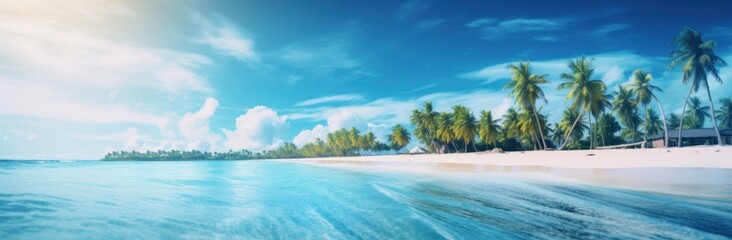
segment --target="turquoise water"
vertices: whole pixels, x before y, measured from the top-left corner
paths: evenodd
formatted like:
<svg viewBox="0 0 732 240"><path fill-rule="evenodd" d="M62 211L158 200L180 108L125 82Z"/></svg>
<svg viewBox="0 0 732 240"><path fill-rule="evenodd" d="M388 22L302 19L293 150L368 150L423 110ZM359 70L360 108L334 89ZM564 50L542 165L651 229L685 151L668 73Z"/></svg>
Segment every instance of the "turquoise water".
<svg viewBox="0 0 732 240"><path fill-rule="evenodd" d="M214 238L273 239L477 239L516 238L585 239L589 238L644 239L672 238L677 239L723 239L732 237L732 191L725 187L698 195L635 190L571 181L543 180L518 174L480 173L418 173L353 170L283 162L248 161L125 162L0 161L0 239L210 239ZM731 170L678 169L701 177L716 176L724 187L732 177ZM704 171L715 171L710 176Z"/></svg>

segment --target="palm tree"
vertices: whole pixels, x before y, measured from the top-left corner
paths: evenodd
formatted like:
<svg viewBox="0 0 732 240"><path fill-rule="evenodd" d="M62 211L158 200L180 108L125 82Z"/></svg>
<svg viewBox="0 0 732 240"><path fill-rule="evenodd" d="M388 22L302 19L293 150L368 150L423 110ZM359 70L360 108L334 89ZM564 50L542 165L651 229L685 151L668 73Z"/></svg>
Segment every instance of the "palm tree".
<svg viewBox="0 0 732 240"><path fill-rule="evenodd" d="M559 76L564 80L557 88L559 90L570 90L566 98L573 101L570 107L579 110L579 115L575 121L579 121L584 113L592 111L593 108L597 109L606 102L608 97L605 93L607 89L606 85L600 80L590 80L594 71L591 60L582 57L568 63L568 67L573 73L563 73ZM565 140L572 133L578 122L574 122L566 134ZM567 140L559 147L560 151L566 144Z"/></svg>
<svg viewBox="0 0 732 240"><path fill-rule="evenodd" d="M614 92L616 97L612 104L612 108L616 113L620 121L627 129L629 134L626 134L626 136L631 136L632 141L636 140L637 132L637 128L640 122L640 118L637 113L637 109L638 103L633 97L634 91L627 87L622 86L618 86L618 90Z"/></svg>
<svg viewBox="0 0 732 240"><path fill-rule="evenodd" d="M467 145L472 143L475 151L476 151L474 138L477 133L477 128L475 118L472 112L467 108L463 106L458 104L458 105L453 106L453 112L454 120L452 129L456 139L459 139L463 141L465 145L465 152L467 152Z"/></svg>
<svg viewBox="0 0 732 240"><path fill-rule="evenodd" d="M532 144L534 146L534 150L541 149L541 141L536 133L538 132L537 125L535 119L532 114L526 111L522 111L522 112L518 114L518 127L520 132L523 133L520 138L528 144Z"/></svg>
<svg viewBox="0 0 732 240"><path fill-rule="evenodd" d="M709 106L701 106L701 103L698 97L691 97L688 102L689 109L685 112L689 117L693 119L693 121L699 124L699 127L703 127L705 121L707 117L710 117L711 115L709 111Z"/></svg>
<svg viewBox="0 0 732 240"><path fill-rule="evenodd" d="M491 111L481 111L480 119L478 125L478 134L480 139L487 144L492 144L495 149L496 146L496 141L498 137L500 125L498 124L499 120L497 119L493 119Z"/></svg>
<svg viewBox="0 0 732 240"><path fill-rule="evenodd" d="M596 131L599 136L603 146L604 146L608 143L613 144L617 144L614 137L615 133L621 130L621 128L616 119L612 113L603 113L597 120L592 129L594 131Z"/></svg>
<svg viewBox="0 0 732 240"><path fill-rule="evenodd" d="M415 134L424 144L429 146L430 151L433 151L434 143L434 138L436 127L436 120L438 113L433 110L432 102L426 101L423 106L423 110L414 109L410 117L410 121L415 127Z"/></svg>
<svg viewBox="0 0 732 240"><path fill-rule="evenodd" d="M519 120L519 115L515 110L514 108L509 108L503 117L502 128L506 133L507 137L512 138L519 138L521 134L518 122Z"/></svg>
<svg viewBox="0 0 732 240"><path fill-rule="evenodd" d="M541 139L543 149L546 149L546 142L536 109L536 100L543 99L546 103L546 100L543 92L539 85L550 83L546 79L546 74L542 75L541 76L530 72L530 62L519 62L518 65L510 65L508 70L512 73L512 77L510 80L504 87L505 90L510 88L509 96L514 96L516 101L520 108L532 114L536 121L537 126Z"/></svg>
<svg viewBox="0 0 732 240"><path fill-rule="evenodd" d="M429 130L422 120L424 119L422 118L423 112L418 109L414 109L411 114L410 117L410 123L415 127L413 132L417 139L423 144L428 145L430 140L430 134Z"/></svg>
<svg viewBox="0 0 732 240"><path fill-rule="evenodd" d="M581 122L582 115L578 108L567 108L563 113L563 118L556 127L555 131L562 134L564 137L564 141L563 145L569 144L567 142L573 142L568 146L579 147L579 141L582 137L584 132L588 127Z"/></svg>
<svg viewBox="0 0 732 240"><path fill-rule="evenodd" d="M716 41L703 41L701 33L686 26L674 40L679 49L670 52L670 57L673 59L669 65L669 69L673 69L676 65L681 65L682 79L682 83L685 84L691 80L691 85L682 109L681 122L684 118L683 115L685 110L687 101L692 92L698 92L700 86L706 89L712 112L714 112L714 106L708 83L708 74L712 74L713 78L718 82L723 83L718 72L718 67L726 66L726 62L714 52L716 45ZM711 115L714 128L718 138L718 144L722 145L722 140L720 135L715 116ZM679 130L679 139L681 139L681 130ZM678 147L682 146L681 141L679 141ZM679 125L684 126L682 121Z"/></svg>
<svg viewBox="0 0 732 240"><path fill-rule="evenodd" d="M720 126L727 129L732 129L732 99L728 98L719 99L722 106L719 110L715 111L716 118L720 118Z"/></svg>
<svg viewBox="0 0 732 240"><path fill-rule="evenodd" d="M641 70L636 70L633 74L633 79L630 84L630 89L634 91L636 95L635 96L637 101L644 106L645 112L648 113L648 109L647 106L653 98L657 103L662 116L665 116L665 113L661 103L658 99L654 93L654 91L662 92L662 89L652 84L649 82L653 79L650 73L645 72ZM663 124L664 134L664 146L667 147L668 145L668 131L665 119L661 120ZM647 141L647 137L649 133L646 130L644 137L644 141ZM646 113L646 124L650 124L648 118L650 115Z"/></svg>
<svg viewBox="0 0 732 240"><path fill-rule="evenodd" d="M667 121L669 124L668 128L669 127L671 129L677 129L681 126L679 125L677 125L681 122L681 118L679 114L675 113L670 113L667 119Z"/></svg>
<svg viewBox="0 0 732 240"><path fill-rule="evenodd" d="M456 139L454 134L452 130L453 120L451 114L443 112L438 115L436 123L436 137L441 141L446 144L450 143L455 151L456 152L458 151L455 145L454 140Z"/></svg>
<svg viewBox="0 0 732 240"><path fill-rule="evenodd" d="M393 129L392 127L392 134L388 134L388 138L392 146L394 146L395 150L398 152L408 144L409 144L410 140L410 135L408 131L401 124L397 124Z"/></svg>
<svg viewBox="0 0 732 240"><path fill-rule="evenodd" d="M657 134L663 130L662 121L659 116L653 109L647 108L644 117L645 120L642 126L642 127L647 135L653 135ZM648 140L644 138L644 141Z"/></svg>

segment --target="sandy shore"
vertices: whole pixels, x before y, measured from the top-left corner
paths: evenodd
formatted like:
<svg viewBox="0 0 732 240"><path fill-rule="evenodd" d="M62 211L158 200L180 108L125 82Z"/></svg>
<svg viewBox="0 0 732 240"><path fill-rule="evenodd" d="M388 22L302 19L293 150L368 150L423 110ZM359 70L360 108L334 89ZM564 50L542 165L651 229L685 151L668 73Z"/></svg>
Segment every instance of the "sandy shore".
<svg viewBox="0 0 732 240"><path fill-rule="evenodd" d="M386 163L433 163L442 164L473 165L542 167L576 169L611 169L634 168L705 168L732 169L732 146L702 146L698 147L671 148L665 149L632 149L598 150L558 151L535 151L500 153L482 153L436 154L402 155L350 157L317 158L290 160L292 161L316 163L350 163L355 164L371 162Z"/></svg>

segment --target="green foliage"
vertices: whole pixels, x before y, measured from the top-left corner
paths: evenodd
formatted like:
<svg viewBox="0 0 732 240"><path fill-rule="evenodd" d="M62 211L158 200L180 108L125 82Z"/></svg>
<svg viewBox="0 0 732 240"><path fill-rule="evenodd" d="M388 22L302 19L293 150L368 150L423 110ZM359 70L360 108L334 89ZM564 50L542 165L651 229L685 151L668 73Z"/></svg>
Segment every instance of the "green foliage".
<svg viewBox="0 0 732 240"><path fill-rule="evenodd" d="M299 150L294 143L285 143L276 149L254 153L248 150L221 152L202 152L197 150L185 151L176 150L139 152L137 151L117 151L109 153L105 156L103 160L140 160L144 161L189 160L236 160L269 159L307 158L320 157L355 156L368 155L383 152L390 150L386 144L380 143L375 139L375 135L370 132L362 135L354 127L349 130L341 129L328 134L325 142L320 139L316 139L315 142L304 144Z"/></svg>
<svg viewBox="0 0 732 240"><path fill-rule="evenodd" d="M615 145L624 143L624 141L615 134L622 129L620 125L613 114L609 113L603 113L592 126L592 130L598 138L599 145L606 146L611 145Z"/></svg>
<svg viewBox="0 0 732 240"><path fill-rule="evenodd" d="M679 114L674 113L670 113L667 119L669 129L678 129L680 125L681 118Z"/></svg>
<svg viewBox="0 0 732 240"><path fill-rule="evenodd" d="M554 137L553 138L557 141L561 141L566 135L566 147L570 149L579 149L581 146L580 141L585 131L587 131L589 127L584 124L583 117L578 109L574 108L569 108L564 111L562 119L555 129ZM577 123L572 130L572 126L576 121Z"/></svg>
<svg viewBox="0 0 732 240"><path fill-rule="evenodd" d="M655 135L661 133L663 130L662 122L659 116L654 110L649 108L644 115L644 121L641 127L648 135Z"/></svg>
<svg viewBox="0 0 732 240"><path fill-rule="evenodd" d="M477 127L475 118L471 110L461 105L454 105L453 108L453 115L454 119L452 129L455 138L460 140L464 143L465 147L465 152L467 152L467 145L471 143L474 144L475 142L475 137L477 133ZM473 144L474 149L475 151L475 147Z"/></svg>
<svg viewBox="0 0 732 240"><path fill-rule="evenodd" d="M688 103L688 108L685 113L691 123L688 124L688 126L695 126L689 128L698 128L703 127L705 122L706 118L711 117L710 110L709 106L702 106L701 102L698 97L690 97ZM685 127L686 125L687 118L685 118Z"/></svg>
<svg viewBox="0 0 732 240"><path fill-rule="evenodd" d="M616 113L620 121L625 127L621 132L621 136L622 136L632 142L636 141L641 138L638 129L641 122L641 119L638 113L638 101L634 97L634 93L632 89L624 86L618 86L618 90L614 92L615 96L615 99L612 103L612 108Z"/></svg>
<svg viewBox="0 0 732 240"><path fill-rule="evenodd" d="M392 129L392 134L388 134L388 138L391 144L391 147L398 152L407 145L409 144L410 140L410 135L408 131L402 125L398 124L393 128Z"/></svg>
<svg viewBox="0 0 732 240"><path fill-rule="evenodd" d="M498 124L499 120L497 119L493 119L491 111L481 111L480 119L478 125L478 135L482 142L486 144L491 144L494 148L496 145L498 140L499 134L500 125Z"/></svg>
<svg viewBox="0 0 732 240"><path fill-rule="evenodd" d="M721 106L720 109L715 111L716 117L720 119L719 125L721 128L732 129L732 99L728 97L720 99Z"/></svg>
<svg viewBox="0 0 732 240"><path fill-rule="evenodd" d="M557 86L557 90L569 90L566 99L572 101L570 108L578 110L580 115L588 112L597 117L609 104L608 101L609 95L606 94L607 88L604 82L600 80L590 80L594 71L591 60L582 57L568 63L568 67L572 73L562 73L560 76L564 81ZM569 126L567 134L572 134L574 127ZM569 141L569 136L565 141ZM583 118L580 116L577 119ZM576 124L571 124L575 127Z"/></svg>
<svg viewBox="0 0 732 240"><path fill-rule="evenodd" d="M504 90L511 89L508 96L513 96L515 101L519 108L531 116L525 116L529 118L538 118L538 114L536 110L536 101L540 99L546 101L544 93L539 85L550 83L546 78L547 74L541 75L531 73L530 62L519 62L518 65L510 65L509 70L512 74L510 81L504 86ZM540 138L542 145L540 148L545 148L544 134L545 124L536 121L540 119L525 119L524 124L534 124L534 126L522 126L523 131L533 135L532 139Z"/></svg>

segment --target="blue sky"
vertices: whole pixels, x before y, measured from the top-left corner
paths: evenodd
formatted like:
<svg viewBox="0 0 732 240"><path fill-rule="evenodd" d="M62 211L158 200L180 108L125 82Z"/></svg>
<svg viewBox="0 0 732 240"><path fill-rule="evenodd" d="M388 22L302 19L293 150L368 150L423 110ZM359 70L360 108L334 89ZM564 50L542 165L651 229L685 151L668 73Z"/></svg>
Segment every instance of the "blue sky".
<svg viewBox="0 0 732 240"><path fill-rule="evenodd" d="M355 127L363 132L374 131L383 142L389 128L398 123L407 124L410 111L429 99L441 111L455 104L468 105L475 113L487 108L501 115L512 103L501 89L509 76L505 66L523 59L532 61L535 72L549 74L550 85L544 87L548 101L540 107L555 122L566 105L564 93L554 90L568 60L581 56L595 58L596 78L604 80L611 88L628 81L631 72L639 68L651 72L664 91L660 95L667 112L679 112L688 86L680 85L678 70L667 71L670 42L685 25L703 31L705 38L718 41L718 54L732 62L732 18L728 14L732 4L725 1L620 1L589 4L585 1L524 1L520 4L500 1L166 1L5 1L0 4L0 103L0 158L27 159L97 159L112 150L193 149L223 151L245 149L256 151L274 148L284 142L306 143L342 127ZM712 85L714 99L731 96L732 83ZM728 82L732 73L728 67L722 69L723 80Z"/></svg>

